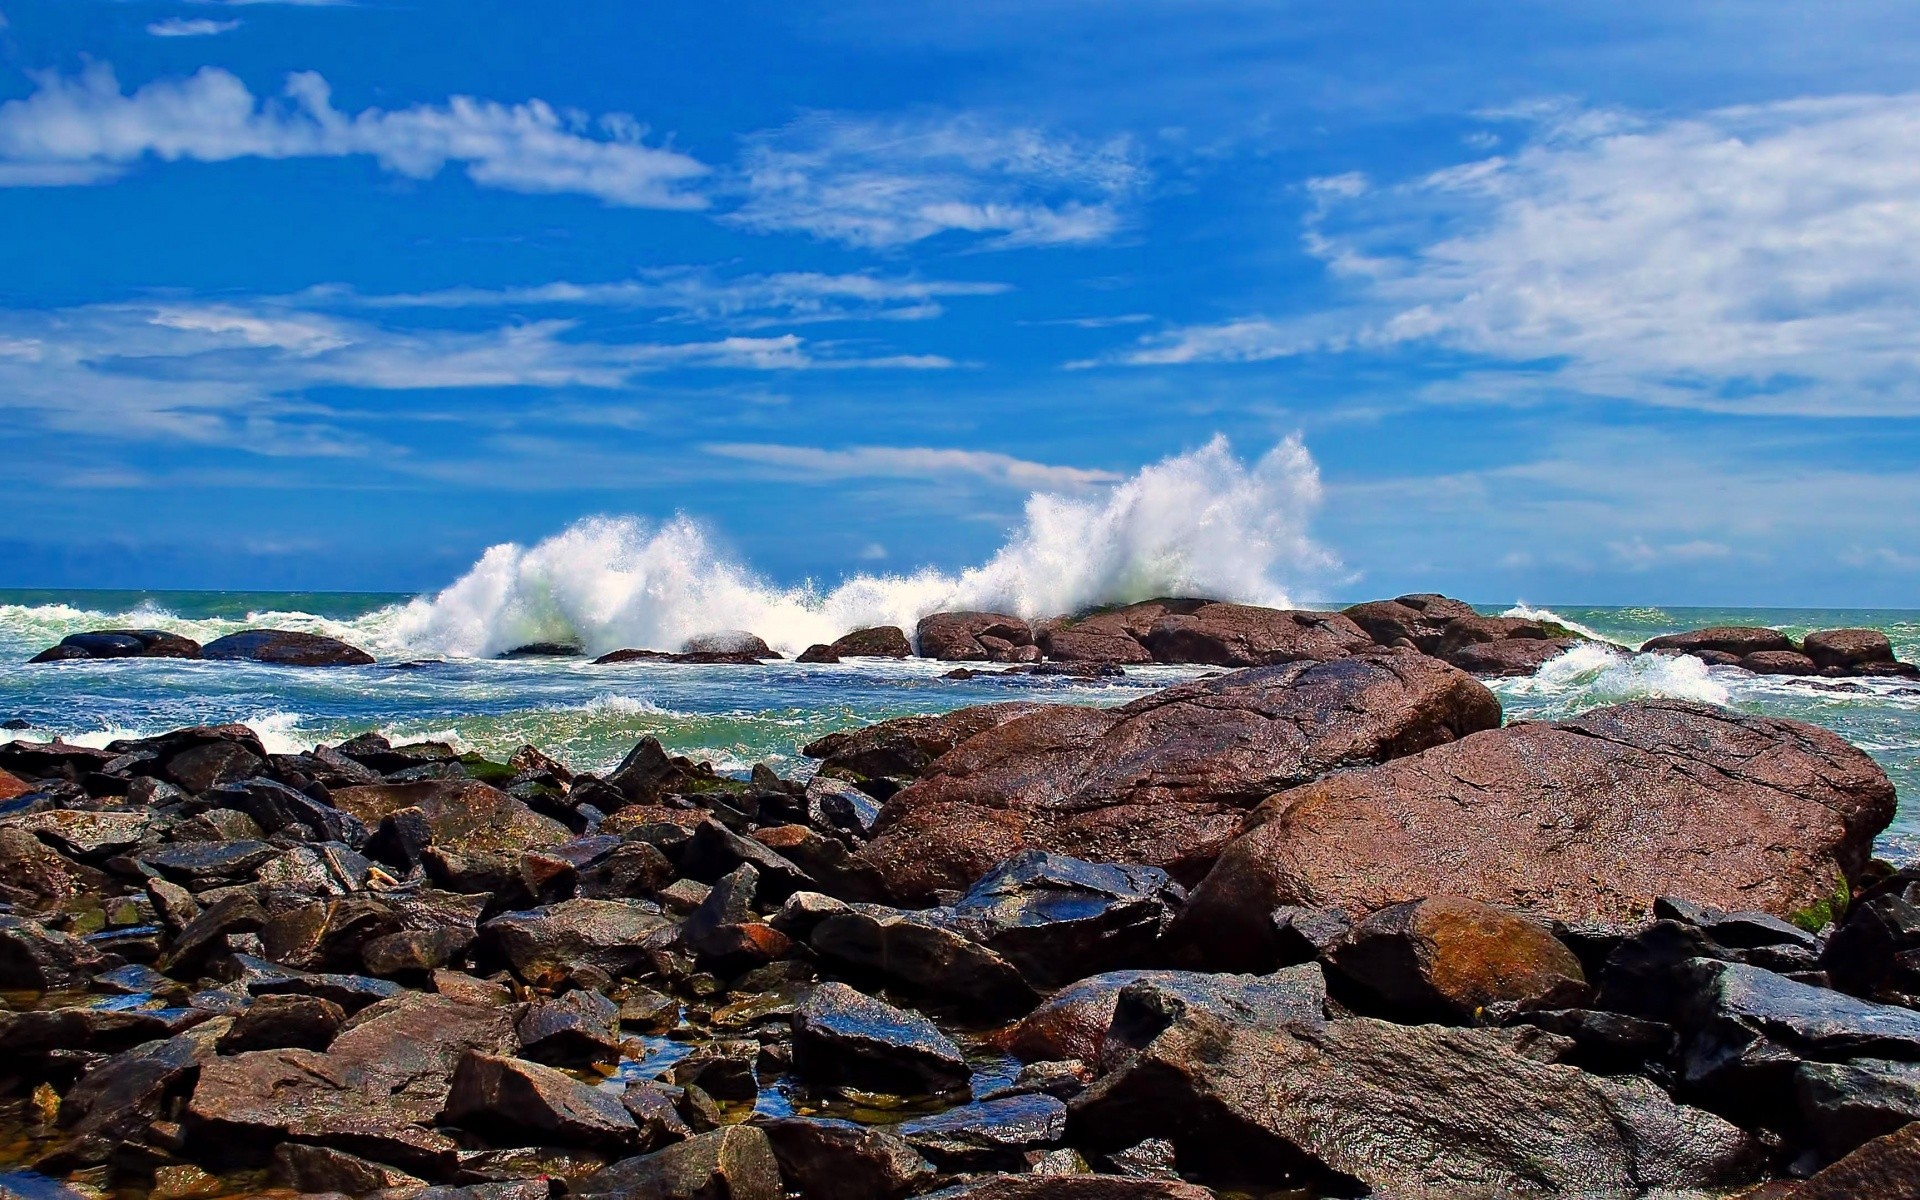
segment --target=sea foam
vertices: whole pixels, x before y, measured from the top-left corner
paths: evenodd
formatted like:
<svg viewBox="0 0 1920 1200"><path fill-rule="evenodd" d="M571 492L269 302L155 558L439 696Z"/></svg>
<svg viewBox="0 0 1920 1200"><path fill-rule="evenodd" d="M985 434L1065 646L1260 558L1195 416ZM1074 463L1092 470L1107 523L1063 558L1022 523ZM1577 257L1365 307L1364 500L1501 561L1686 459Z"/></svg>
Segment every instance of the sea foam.
<svg viewBox="0 0 1920 1200"><path fill-rule="evenodd" d="M383 650L468 657L487 657L532 642L565 642L596 653L627 647L677 650L691 637L729 630L749 630L788 655L861 626L892 624L911 630L922 616L941 610L986 609L1036 617L1171 594L1198 595L1275 606L1288 604L1288 586L1327 574L1334 561L1308 537L1307 523L1321 495L1317 467L1298 439L1287 439L1251 464L1236 458L1226 439L1218 436L1202 448L1154 463L1104 493L1084 497L1037 493L1028 498L1023 523L987 562L953 575L929 569L905 575L857 575L828 590L777 587L720 551L702 525L684 515L656 525L635 517L589 517L529 548L507 543L489 548L466 574L438 594L367 619L364 633Z"/></svg>

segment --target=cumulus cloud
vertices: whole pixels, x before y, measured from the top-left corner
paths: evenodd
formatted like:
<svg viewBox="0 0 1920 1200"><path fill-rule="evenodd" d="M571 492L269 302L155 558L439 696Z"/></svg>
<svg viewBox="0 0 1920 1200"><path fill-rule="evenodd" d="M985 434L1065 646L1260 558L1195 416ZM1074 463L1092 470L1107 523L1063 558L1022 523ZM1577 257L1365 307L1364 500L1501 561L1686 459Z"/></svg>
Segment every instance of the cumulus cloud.
<svg viewBox="0 0 1920 1200"><path fill-rule="evenodd" d="M555 282L531 286L492 289L458 288L421 293L359 296L322 288L315 296L373 308L456 308L568 306L672 310L694 319L751 325L867 319L918 320L941 316L941 298L997 295L1011 290L1008 284L877 276L869 273L834 274L794 272L721 278L706 269L674 268L643 272L638 278L600 283Z"/></svg>
<svg viewBox="0 0 1920 1200"><path fill-rule="evenodd" d="M1130 143L1123 139L1089 143L1028 128L995 126L975 116L886 120L815 113L781 129L747 138L739 174L746 199L727 219L760 231L801 231L822 239L869 248L897 247L947 233L984 234L990 247L1081 244L1108 240L1126 224L1128 204L1144 185L1146 175Z"/></svg>
<svg viewBox="0 0 1920 1200"><path fill-rule="evenodd" d="M833 480L864 477L915 478L949 475L975 476L1012 487L1042 489L1079 488L1116 482L1122 477L1110 471L1050 465L992 452L920 447L870 446L835 449L771 444L729 443L704 446L707 453L777 468L783 473L806 478Z"/></svg>
<svg viewBox="0 0 1920 1200"><path fill-rule="evenodd" d="M146 27L147 34L157 37L169 38L214 36L238 29L243 23L237 19L223 20L204 18L167 18L149 23Z"/></svg>
<svg viewBox="0 0 1920 1200"><path fill-rule="evenodd" d="M351 116L333 107L327 81L311 71L292 74L280 98L257 99L240 79L222 69L206 67L185 79L160 79L124 93L109 66L95 63L76 76L36 73L33 94L0 105L0 186L85 184L115 178L145 159L212 161L370 155L386 169L409 178L428 179L451 163L461 165L476 184L521 192L583 194L614 205L673 209L704 208L707 200L688 186L708 169L686 154L645 144L645 130L629 116L611 113L593 122L536 100L512 106L466 97L398 110L369 108Z"/></svg>
<svg viewBox="0 0 1920 1200"><path fill-rule="evenodd" d="M1535 371L1530 384L1653 403L1738 412L1905 415L1920 412L1920 345L1911 336L1920 278L1920 94L1802 100L1722 109L1679 120L1550 108L1530 112L1524 144L1513 153L1476 160L1405 183L1383 185L1352 175L1317 181L1304 244L1350 292L1350 307L1312 322L1254 316L1155 334L1109 360L1133 364L1255 361L1312 352L1432 345Z"/></svg>

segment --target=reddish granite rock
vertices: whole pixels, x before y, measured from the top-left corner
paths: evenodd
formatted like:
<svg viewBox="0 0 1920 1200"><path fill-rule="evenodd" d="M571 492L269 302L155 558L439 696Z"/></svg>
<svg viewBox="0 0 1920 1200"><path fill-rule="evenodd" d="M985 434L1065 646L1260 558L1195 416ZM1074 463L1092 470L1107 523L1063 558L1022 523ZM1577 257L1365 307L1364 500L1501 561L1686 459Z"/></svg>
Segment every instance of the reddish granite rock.
<svg viewBox="0 0 1920 1200"><path fill-rule="evenodd" d="M1172 612L1153 623L1145 642L1155 661L1173 664L1202 664L1242 667L1304 661L1325 661L1343 657L1373 645L1372 639L1348 618L1337 613L1273 609L1234 604L1207 603L1187 613Z"/></svg>
<svg viewBox="0 0 1920 1200"><path fill-rule="evenodd" d="M1809 633L1803 642L1803 652L1820 670L1837 669L1848 672L1878 664L1891 664L1896 662L1890 641L1885 633L1874 629L1842 629Z"/></svg>
<svg viewBox="0 0 1920 1200"><path fill-rule="evenodd" d="M1050 706L1004 722L962 743L928 768L925 778L891 798L882 811L877 837L863 852L897 900L923 899L937 889L968 886L994 864L1024 848L1040 848L1093 861L1140 863L1162 867L1178 877L1197 878L1238 829L1244 812L1271 794L1335 770L1416 752L1498 724L1500 706L1483 685L1432 658L1405 651L1328 662L1270 666L1183 684L1110 710Z"/></svg>
<svg viewBox="0 0 1920 1200"><path fill-rule="evenodd" d="M1803 654L1792 651L1761 651L1744 655L1737 664L1746 670L1761 674L1794 675L1814 675L1818 669L1813 659Z"/></svg>
<svg viewBox="0 0 1920 1200"><path fill-rule="evenodd" d="M915 629L919 656L945 661L1012 661L1004 656L1004 648L1033 646L1033 638L1031 626L1022 618L1006 614L969 611L935 613L921 619ZM996 657L995 650L1001 650L1001 657Z"/></svg>
<svg viewBox="0 0 1920 1200"><path fill-rule="evenodd" d="M1791 639L1777 630L1761 627L1713 627L1652 638L1642 645L1642 651L1670 650L1685 653L1713 651L1742 657L1759 652L1796 650Z"/></svg>
<svg viewBox="0 0 1920 1200"><path fill-rule="evenodd" d="M1452 651L1446 658L1451 664L1479 677L1507 677L1533 674L1541 666L1579 643L1579 639L1563 639L1511 638L1506 640L1467 644Z"/></svg>
<svg viewBox="0 0 1920 1200"><path fill-rule="evenodd" d="M1163 598L1137 603L1076 618L1055 618L1038 631L1038 642L1048 658L1058 661L1128 663L1147 663L1155 660L1145 643L1156 622L1169 615L1188 615L1212 602L1206 600Z"/></svg>
<svg viewBox="0 0 1920 1200"><path fill-rule="evenodd" d="M1478 617L1472 605L1437 594L1411 594L1391 600L1374 601L1348 607L1341 612L1382 646L1408 645L1430 654L1435 652L1449 624L1456 619Z"/></svg>
<svg viewBox="0 0 1920 1200"><path fill-rule="evenodd" d="M1565 1006L1585 1000L1587 987L1580 961L1542 924L1464 897L1440 896L1382 909L1357 926L1333 953L1333 967L1396 1015L1467 1023L1489 1004L1503 1002L1530 1007Z"/></svg>
<svg viewBox="0 0 1920 1200"><path fill-rule="evenodd" d="M904 632L895 626L879 626L852 631L836 640L826 648L835 659L846 657L872 657L905 658L912 656L912 648Z"/></svg>
<svg viewBox="0 0 1920 1200"><path fill-rule="evenodd" d="M972 707L934 716L910 716L891 719L851 731L828 734L802 747L804 756L822 760L820 770L830 774L866 779L916 779L937 759L967 739L1003 723L1037 710L1040 706L1022 701Z"/></svg>
<svg viewBox="0 0 1920 1200"><path fill-rule="evenodd" d="M1835 896L1866 867L1874 836L1893 816L1895 791L1870 757L1828 731L1798 722L1746 715L1679 700L1610 706L1560 724L1528 723L1482 732L1409 758L1339 774L1276 796L1260 808L1195 893L1180 925L1218 967L1239 969L1272 960L1274 931L1268 916L1277 905L1340 906L1359 918L1396 903L1438 894L1465 894L1517 910L1572 920L1637 920L1647 915L1656 896L1674 896L1717 907L1814 921L1828 918Z"/></svg>

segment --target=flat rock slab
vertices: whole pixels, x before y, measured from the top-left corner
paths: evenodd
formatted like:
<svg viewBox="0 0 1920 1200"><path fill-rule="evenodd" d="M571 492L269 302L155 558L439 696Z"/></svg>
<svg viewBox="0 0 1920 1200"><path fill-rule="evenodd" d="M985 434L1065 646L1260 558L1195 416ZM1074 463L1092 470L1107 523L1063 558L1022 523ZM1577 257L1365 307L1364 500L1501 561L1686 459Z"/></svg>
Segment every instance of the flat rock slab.
<svg viewBox="0 0 1920 1200"><path fill-rule="evenodd" d="M1239 828L1246 811L1273 793L1304 784L1327 772L1411 754L1499 724L1499 703L1485 687L1452 667L1413 652L1385 653L1326 662L1261 667L1172 687L1113 710L1052 706L1005 722L964 741L928 768L924 778L891 798L882 810L878 837L860 855L877 869L894 900L920 903L938 889L968 887L996 863L1026 848L1039 848L1094 861L1138 863L1163 868L1180 880L1196 879Z"/></svg>
<svg viewBox="0 0 1920 1200"><path fill-rule="evenodd" d="M1429 895L1460 894L1516 910L1568 920L1630 921L1645 918L1657 897L1671 896L1727 909L1759 911L1811 925L1823 922L1867 861L1874 836L1894 815L1894 789L1877 763L1833 733L1800 722L1747 715L1683 701L1650 701L1607 707L1558 724L1524 723L1481 733L1393 762L1339 774L1275 797L1249 819L1256 827L1234 842L1195 893L1180 927L1208 948L1214 965L1237 968L1271 959L1274 934L1268 915L1278 905L1337 906L1357 917Z"/></svg>

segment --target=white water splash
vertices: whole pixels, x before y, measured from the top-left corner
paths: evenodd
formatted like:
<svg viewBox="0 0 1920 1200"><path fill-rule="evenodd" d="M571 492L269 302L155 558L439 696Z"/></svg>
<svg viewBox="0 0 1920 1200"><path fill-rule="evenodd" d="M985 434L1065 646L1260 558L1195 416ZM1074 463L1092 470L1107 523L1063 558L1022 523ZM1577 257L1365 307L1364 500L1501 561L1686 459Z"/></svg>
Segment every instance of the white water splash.
<svg viewBox="0 0 1920 1200"><path fill-rule="evenodd" d="M1164 459L1093 499L1034 493L1027 502L1024 523L988 562L953 576L929 569L903 576L856 576L827 591L776 587L718 551L700 525L682 516L657 526L635 518L588 518L528 549L511 543L490 548L467 574L441 593L368 621L366 633L385 650L477 657L535 642L568 642L597 653L619 648L679 649L692 637L729 630L749 630L787 654L859 627L890 624L910 630L928 612L985 608L1034 618L1175 593L1285 607L1288 584L1326 572L1333 560L1307 536L1307 520L1321 498L1317 466L1298 439L1287 439L1250 465L1237 459L1222 436L1197 451Z"/></svg>
<svg viewBox="0 0 1920 1200"><path fill-rule="evenodd" d="M1707 664L1694 657L1623 653L1604 644L1578 644L1545 663L1533 676L1495 681L1492 685L1504 701L1519 701L1525 716L1536 719L1565 716L1599 706L1645 699L1683 699L1725 706L1730 700L1729 688L1713 677Z"/></svg>
<svg viewBox="0 0 1920 1200"><path fill-rule="evenodd" d="M1520 600L1512 607L1500 614L1503 617L1556 623L1590 640L1610 646L1621 646L1625 645L1582 624L1565 617L1548 608L1532 606Z"/></svg>

